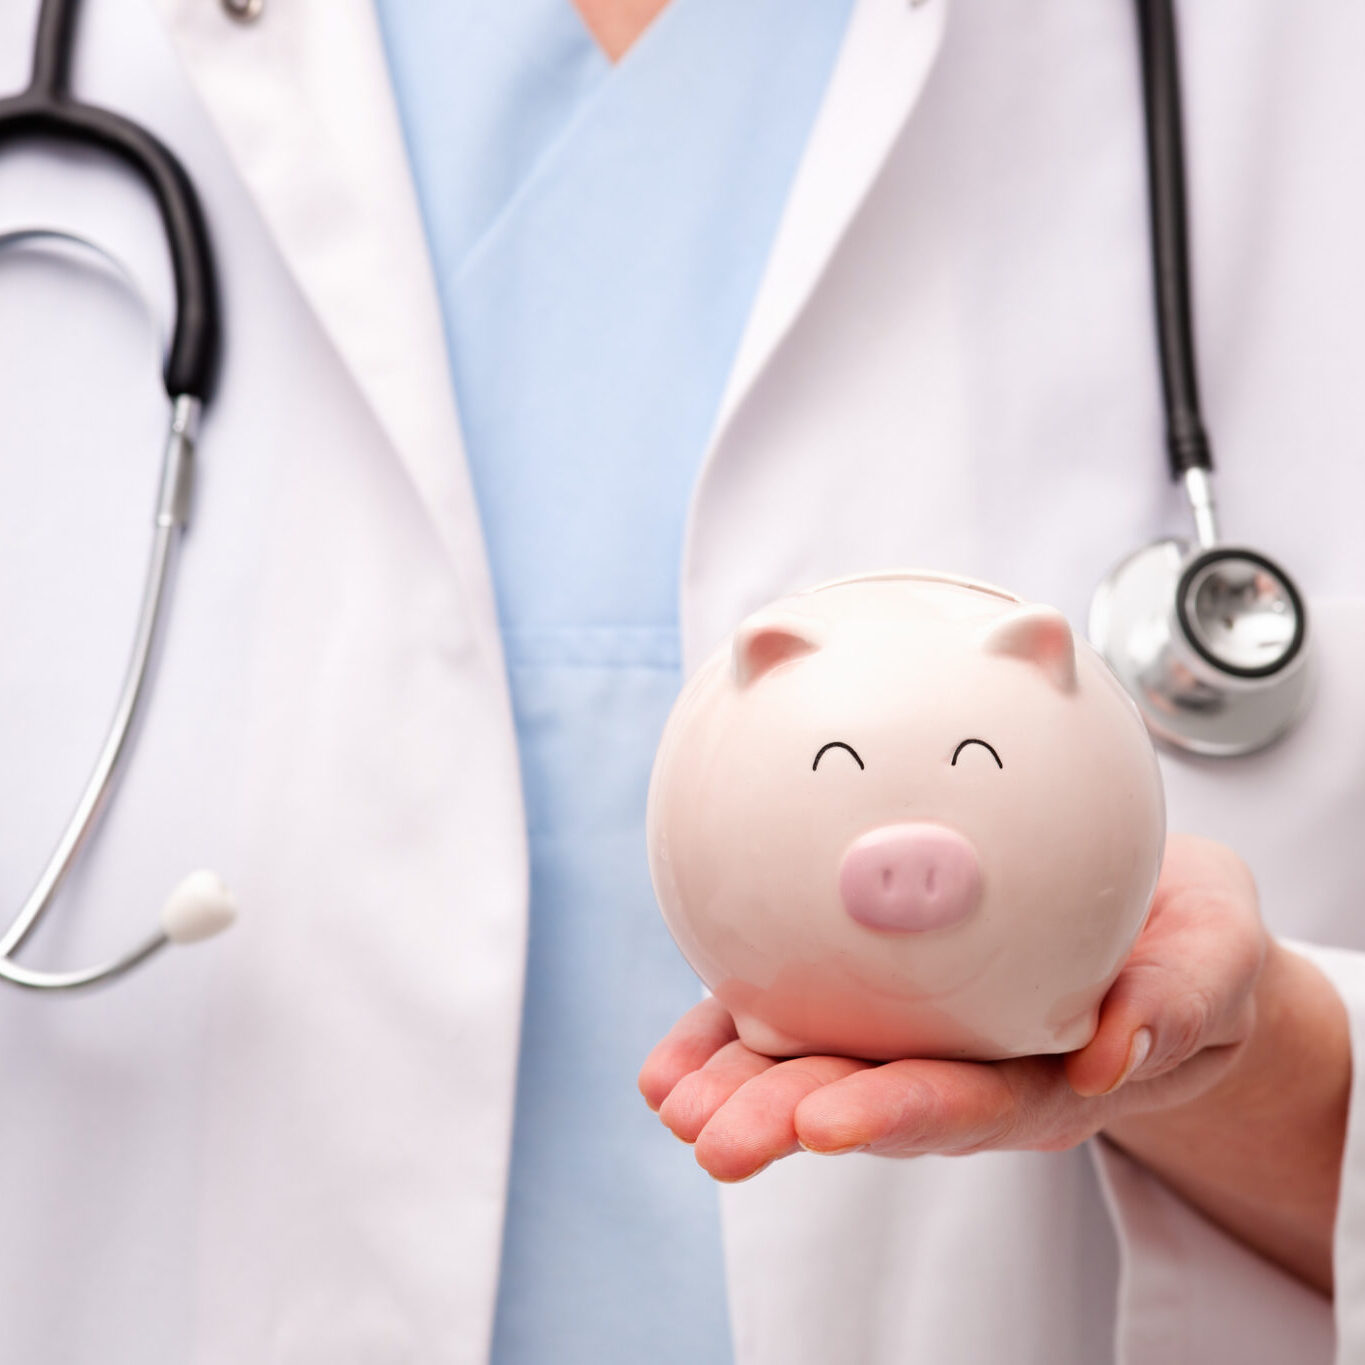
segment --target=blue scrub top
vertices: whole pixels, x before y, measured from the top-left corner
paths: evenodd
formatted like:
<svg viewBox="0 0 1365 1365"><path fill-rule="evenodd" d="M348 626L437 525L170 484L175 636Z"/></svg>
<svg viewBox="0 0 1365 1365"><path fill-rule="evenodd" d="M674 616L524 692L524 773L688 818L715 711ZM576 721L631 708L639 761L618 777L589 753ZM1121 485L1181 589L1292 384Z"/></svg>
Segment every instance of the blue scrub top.
<svg viewBox="0 0 1365 1365"><path fill-rule="evenodd" d="M466 446L484 525L506 648L528 814L531 863L530 947L510 1187L493 1356L498 1365L722 1364L731 1357L715 1188L639 1100L634 1077L650 1047L699 996L698 984L665 933L649 886L642 822L654 745L679 684L678 575L687 502L790 184L846 24L851 0L673 0L620 63L607 61L568 0L379 0L379 10L440 289Z"/></svg>

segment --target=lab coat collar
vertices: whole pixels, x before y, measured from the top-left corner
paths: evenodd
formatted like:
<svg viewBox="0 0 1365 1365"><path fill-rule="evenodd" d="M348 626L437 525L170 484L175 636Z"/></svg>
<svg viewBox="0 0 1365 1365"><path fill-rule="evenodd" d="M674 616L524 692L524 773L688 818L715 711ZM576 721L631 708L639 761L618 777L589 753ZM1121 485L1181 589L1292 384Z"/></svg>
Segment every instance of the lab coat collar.
<svg viewBox="0 0 1365 1365"><path fill-rule="evenodd" d="M156 0L191 83L209 111L298 284L401 459L453 557L464 562L479 544L449 372L438 296L376 16L370 0L268 0L256 22L236 22L216 0Z"/></svg>
<svg viewBox="0 0 1365 1365"><path fill-rule="evenodd" d="M766 270L729 379L716 424L713 449L811 295L849 225L876 178L920 94L941 44L948 0L857 0L825 97L800 164Z"/></svg>

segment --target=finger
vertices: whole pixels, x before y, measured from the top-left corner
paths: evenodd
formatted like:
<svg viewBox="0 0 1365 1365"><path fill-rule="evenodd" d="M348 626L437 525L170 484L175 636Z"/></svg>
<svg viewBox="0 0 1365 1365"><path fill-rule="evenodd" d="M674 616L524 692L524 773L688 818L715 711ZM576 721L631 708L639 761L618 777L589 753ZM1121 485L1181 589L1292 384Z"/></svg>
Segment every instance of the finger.
<svg viewBox="0 0 1365 1365"><path fill-rule="evenodd" d="M796 1107L795 1133L802 1146L825 1155L864 1148L883 1155L910 1155L928 1151L960 1152L1001 1144L1013 1136L1021 1108L1007 1069L1021 1064L988 1064L912 1060L893 1062L849 1076L815 1091Z"/></svg>
<svg viewBox="0 0 1365 1365"><path fill-rule="evenodd" d="M797 1149L794 1113L799 1103L816 1090L869 1066L865 1062L831 1056L811 1056L780 1062L747 1081L714 1113L696 1140L696 1160L718 1181L735 1181L749 1178L773 1161Z"/></svg>
<svg viewBox="0 0 1365 1365"><path fill-rule="evenodd" d="M743 1084L776 1064L772 1058L753 1052L738 1041L732 1041L715 1053L702 1067L682 1077L658 1109L660 1118L682 1141L694 1142L715 1113Z"/></svg>
<svg viewBox="0 0 1365 1365"><path fill-rule="evenodd" d="M1251 998L1239 991L1225 992L1218 985L1191 987L1171 993L1169 982L1157 989L1121 979L1102 1008L1099 1029L1089 1045L1063 1060L1068 1081L1075 1093L1086 1097L1107 1095L1131 1084L1155 1081L1180 1070L1182 1075L1203 1056L1226 1058L1249 1034L1254 1013Z"/></svg>
<svg viewBox="0 0 1365 1365"><path fill-rule="evenodd" d="M639 1073L638 1086L650 1108L657 1111L682 1077L701 1068L716 1052L737 1037L735 1026L728 1010L713 997L708 997L683 1016L651 1052Z"/></svg>
<svg viewBox="0 0 1365 1365"><path fill-rule="evenodd" d="M1163 874L1149 927L1102 1004L1097 1031L1089 1044L1066 1059L1066 1075L1076 1093L1088 1096L1110 1093L1132 1079L1149 1080L1175 1069L1203 1048L1237 1043L1247 1034L1251 1015L1250 995L1263 961L1266 938L1256 910L1254 889L1239 862L1217 846L1208 854L1197 841L1185 841L1176 874ZM1225 854L1236 866L1224 866L1216 855Z"/></svg>

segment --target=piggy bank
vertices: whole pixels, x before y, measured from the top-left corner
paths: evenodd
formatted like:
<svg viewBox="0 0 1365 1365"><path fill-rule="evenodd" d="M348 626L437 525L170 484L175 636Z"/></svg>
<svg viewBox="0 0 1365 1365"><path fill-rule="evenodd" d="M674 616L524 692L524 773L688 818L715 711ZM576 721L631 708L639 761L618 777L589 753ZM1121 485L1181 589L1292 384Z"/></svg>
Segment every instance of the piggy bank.
<svg viewBox="0 0 1365 1365"><path fill-rule="evenodd" d="M1156 757L1138 711L1098 655L1075 638L1064 615L984 584L928 573L894 573L843 580L786 598L748 618L686 685L668 720L653 769L647 815L651 875L668 929L704 984L729 1008L745 1045L772 1056L830 1053L876 1060L909 1057L993 1059L1073 1050L1093 1036L1101 1001L1142 927L1155 889L1164 843L1164 800Z"/></svg>

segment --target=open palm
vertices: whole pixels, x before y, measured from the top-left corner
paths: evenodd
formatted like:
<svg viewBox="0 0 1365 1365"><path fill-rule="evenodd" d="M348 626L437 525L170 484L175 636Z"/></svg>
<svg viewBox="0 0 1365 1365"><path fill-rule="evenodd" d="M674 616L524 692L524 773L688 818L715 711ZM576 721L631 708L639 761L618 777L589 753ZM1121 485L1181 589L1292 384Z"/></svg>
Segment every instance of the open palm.
<svg viewBox="0 0 1365 1365"><path fill-rule="evenodd" d="M1251 876L1239 859L1222 845L1186 836L1171 836L1150 917L1123 970L1103 1001L1098 1030L1088 1045L1073 1054L981 1062L908 1059L876 1064L843 1057L809 1056L779 1060L752 1051L739 1041L730 1014L711 998L688 1012L652 1052L639 1077L642 1094L676 1136L695 1145L696 1160L715 1178L729 1182L750 1177L778 1158L800 1149L829 1154L863 1150L886 1156L967 1153L989 1148L1058 1150L1082 1142L1121 1115L1180 1105L1211 1087L1229 1066L1254 1023L1253 992L1268 946Z"/></svg>

